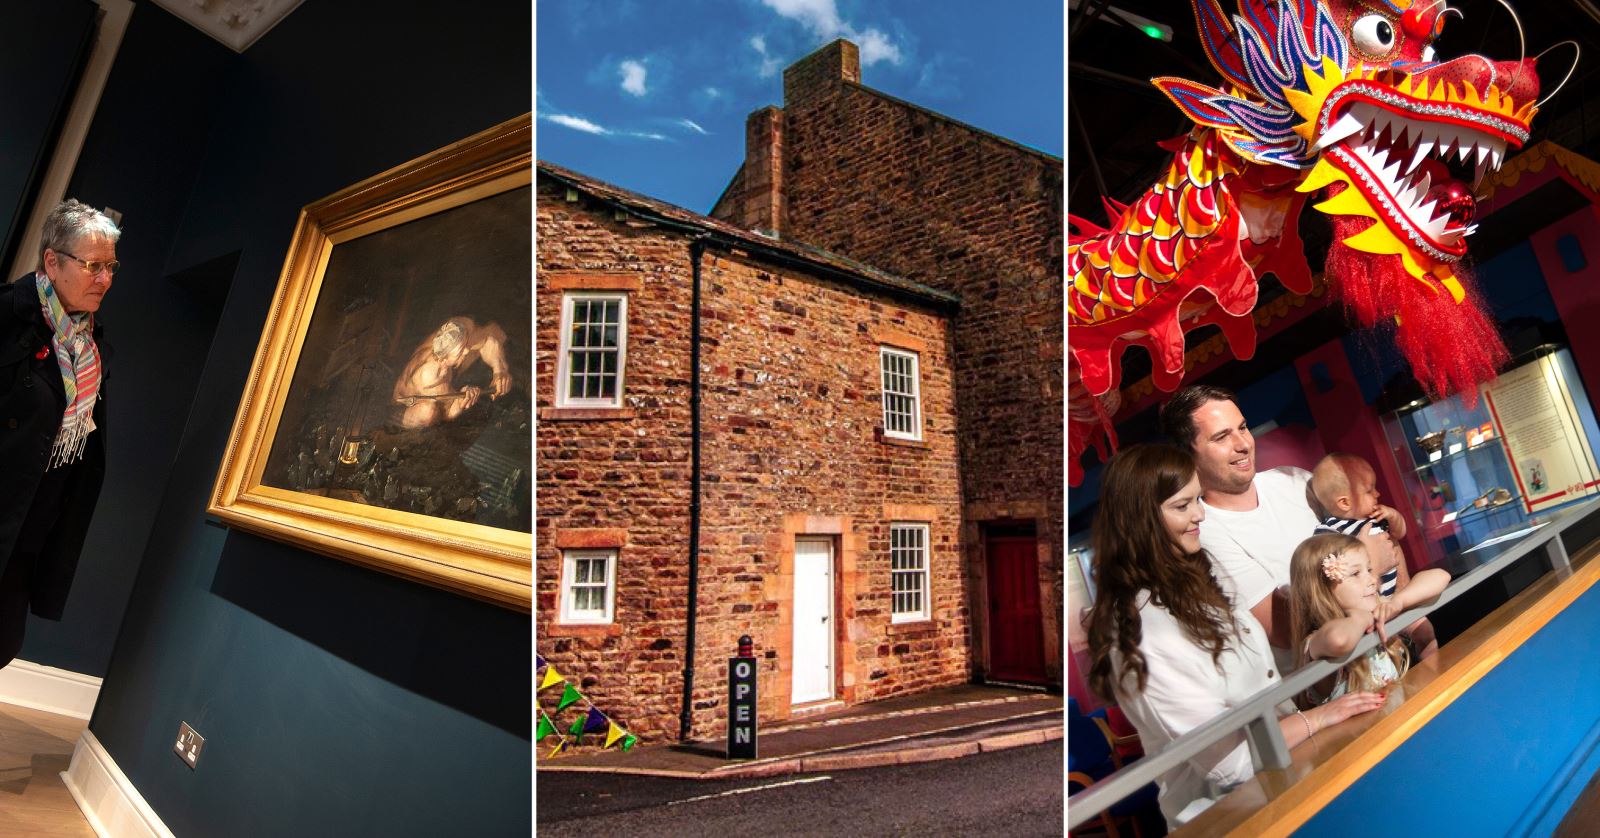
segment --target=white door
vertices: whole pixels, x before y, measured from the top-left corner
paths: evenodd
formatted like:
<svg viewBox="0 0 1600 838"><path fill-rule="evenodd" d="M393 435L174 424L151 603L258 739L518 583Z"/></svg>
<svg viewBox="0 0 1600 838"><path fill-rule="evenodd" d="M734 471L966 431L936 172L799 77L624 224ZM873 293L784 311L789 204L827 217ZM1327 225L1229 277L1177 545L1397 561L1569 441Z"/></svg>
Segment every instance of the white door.
<svg viewBox="0 0 1600 838"><path fill-rule="evenodd" d="M797 704L831 699L833 695L833 618L832 539L800 539L796 541L794 567L792 703Z"/></svg>

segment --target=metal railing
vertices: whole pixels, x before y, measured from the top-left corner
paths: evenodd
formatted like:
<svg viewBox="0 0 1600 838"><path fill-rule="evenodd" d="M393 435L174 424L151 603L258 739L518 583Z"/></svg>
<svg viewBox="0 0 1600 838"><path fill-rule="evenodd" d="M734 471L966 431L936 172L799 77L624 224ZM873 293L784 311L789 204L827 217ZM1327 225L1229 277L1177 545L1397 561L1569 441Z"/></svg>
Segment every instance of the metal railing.
<svg viewBox="0 0 1600 838"><path fill-rule="evenodd" d="M1297 695L1369 652L1379 642L1376 634L1368 634L1348 656L1340 661L1315 661L1292 672L1245 703L1184 734L1163 749L1113 773L1068 800L1068 829L1074 829L1132 794L1205 749L1244 730L1256 771L1287 768L1293 763L1274 708L1281 702ZM1400 614L1385 624L1391 637L1542 547L1552 571L1570 574L1570 562L1561 534L1600 510L1600 500L1592 500L1531 521L1526 525L1539 527L1520 537L1484 549L1482 561L1453 580L1435 601Z"/></svg>

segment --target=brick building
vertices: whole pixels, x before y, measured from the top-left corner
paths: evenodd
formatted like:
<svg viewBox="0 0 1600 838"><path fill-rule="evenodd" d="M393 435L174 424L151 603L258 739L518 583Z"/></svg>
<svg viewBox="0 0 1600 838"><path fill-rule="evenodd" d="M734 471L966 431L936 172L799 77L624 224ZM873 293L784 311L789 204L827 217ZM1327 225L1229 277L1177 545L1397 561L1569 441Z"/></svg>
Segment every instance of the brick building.
<svg viewBox="0 0 1600 838"><path fill-rule="evenodd" d="M714 735L724 719L725 661L742 633L754 636L761 659L761 718L780 720L805 707L865 701L983 678L1059 685L1062 587L1062 168L1059 160L861 86L856 46L837 40L784 71L784 108L766 107L747 119L747 157L709 217L688 212L541 162L537 178L538 513L536 610L539 649L601 706L650 739L678 734L687 655L693 654L692 735ZM698 565L693 650L689 650L690 564Z"/></svg>

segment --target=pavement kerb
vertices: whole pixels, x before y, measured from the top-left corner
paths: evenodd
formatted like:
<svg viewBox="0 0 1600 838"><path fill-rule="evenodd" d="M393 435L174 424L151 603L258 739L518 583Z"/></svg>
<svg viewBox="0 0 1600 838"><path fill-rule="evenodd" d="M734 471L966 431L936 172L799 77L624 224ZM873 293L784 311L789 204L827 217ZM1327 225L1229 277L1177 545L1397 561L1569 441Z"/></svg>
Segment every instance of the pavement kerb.
<svg viewBox="0 0 1600 838"><path fill-rule="evenodd" d="M829 754L824 752L716 768L704 772L618 767L580 766L542 766L539 771L552 771L624 774L706 780L753 779L821 771L832 771L946 760L1054 741L1064 737L1064 725L1044 729L1000 734L969 742L961 742L868 753ZM1004 721L1009 721L1057 711L1023 714ZM946 730L925 732L907 738L935 735ZM855 743L839 749L860 747L877 743Z"/></svg>
<svg viewBox="0 0 1600 838"><path fill-rule="evenodd" d="M981 749L985 752L1042 743L1046 741L1043 736L1044 730L1029 730L994 736L979 742Z"/></svg>

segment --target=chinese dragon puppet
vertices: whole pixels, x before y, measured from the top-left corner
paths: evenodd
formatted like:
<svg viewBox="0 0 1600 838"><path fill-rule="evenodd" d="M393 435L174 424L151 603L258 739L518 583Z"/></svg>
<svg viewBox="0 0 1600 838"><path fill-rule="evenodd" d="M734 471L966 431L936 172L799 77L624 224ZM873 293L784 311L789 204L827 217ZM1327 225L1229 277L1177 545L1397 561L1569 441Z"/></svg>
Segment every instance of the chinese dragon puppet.
<svg viewBox="0 0 1600 838"><path fill-rule="evenodd" d="M1108 229L1072 216L1067 246L1069 346L1069 483L1081 482L1080 456L1092 444L1114 443L1110 418L1117 410L1120 356L1128 346L1144 346L1153 360L1152 382L1162 390L1175 390L1184 372L1184 333L1204 325L1217 324L1237 358L1254 355L1257 278L1270 271L1292 292L1307 293L1313 284L1296 225L1306 202L1330 217L1334 237L1324 269L1330 293L1361 327L1392 321L1396 343L1426 391L1435 396L1474 389L1506 361L1507 351L1459 265L1474 227L1474 184L1527 141L1540 87L1532 59L1498 62L1476 54L1438 61L1432 45L1453 10L1442 0L1238 0L1238 15L1228 17L1217 0L1192 0L1202 43L1221 80L1217 87L1172 77L1152 80L1195 125L1187 135L1162 145L1174 154L1160 179L1129 206L1107 200Z"/></svg>

